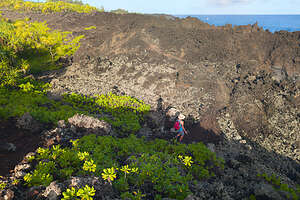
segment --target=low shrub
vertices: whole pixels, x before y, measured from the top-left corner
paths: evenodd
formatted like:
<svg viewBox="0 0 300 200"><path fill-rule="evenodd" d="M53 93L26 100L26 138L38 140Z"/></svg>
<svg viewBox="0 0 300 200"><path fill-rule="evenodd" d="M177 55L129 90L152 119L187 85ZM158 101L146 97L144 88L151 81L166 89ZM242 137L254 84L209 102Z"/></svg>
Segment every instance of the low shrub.
<svg viewBox="0 0 300 200"><path fill-rule="evenodd" d="M0 7L4 7L19 11L37 11L45 13L66 12L90 13L95 11L102 12L105 10L103 9L98 9L95 7L85 4L75 3L63 1L48 1L44 3L45 2L37 2L18 0L2 0L0 3Z"/></svg>
<svg viewBox="0 0 300 200"><path fill-rule="evenodd" d="M60 67L57 62L60 58L70 56L74 54L80 46L80 41L83 37L83 35L73 38L71 36L72 32L64 32L54 31L49 28L48 27L45 22L29 22L28 19L23 20L19 20L15 22L10 22L0 17L0 59L1 57L0 66L0 87L15 87L19 79L22 79L27 73L36 73L47 70L56 69Z"/></svg>
<svg viewBox="0 0 300 200"><path fill-rule="evenodd" d="M89 187L87 184L85 187L77 189L73 187L71 189L67 189L64 193L63 191L63 198L60 200L68 200L79 199L77 198L84 200L90 200L94 199L91 197L95 196L95 189L93 187Z"/></svg>
<svg viewBox="0 0 300 200"><path fill-rule="evenodd" d="M181 144L171 144L166 141L158 139L154 141L147 142L143 139L136 138L136 136L131 135L127 138L116 138L109 136L98 136L91 134L78 140L72 141L72 148L62 148L59 146L54 146L49 149L38 148L35 159L38 163L33 171L25 176L24 180L28 186L37 185L49 185L51 181L56 180L63 181L72 176L85 175L101 176L106 181L123 197L136 197L145 195L152 199L162 197L167 197L179 199L184 199L187 195L191 193L189 185L192 181L205 179L211 177L213 173L212 167L223 168L223 161L216 158L215 154L209 151L204 144L200 143L187 145Z"/></svg>

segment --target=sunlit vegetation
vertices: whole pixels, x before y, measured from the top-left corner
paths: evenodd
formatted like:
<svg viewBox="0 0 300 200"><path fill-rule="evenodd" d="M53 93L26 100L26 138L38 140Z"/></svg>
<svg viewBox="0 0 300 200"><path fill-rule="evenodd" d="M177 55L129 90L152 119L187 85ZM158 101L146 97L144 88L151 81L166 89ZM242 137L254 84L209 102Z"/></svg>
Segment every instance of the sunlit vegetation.
<svg viewBox="0 0 300 200"><path fill-rule="evenodd" d="M6 188L7 185L8 184L0 180L0 192Z"/></svg>
<svg viewBox="0 0 300 200"><path fill-rule="evenodd" d="M179 199L183 199L192 192L189 186L194 181L205 179L214 176L214 169L223 167L223 161L216 158L216 155L207 149L205 145L201 143L185 145L183 144L171 144L164 140L157 139L153 141L147 142L143 139L139 139L132 135L126 138L116 138L109 136L98 136L91 134L80 139L71 141L73 147L67 148L62 148L58 145L48 149L38 148L35 160L37 164L32 172L27 174L24 178L25 184L29 186L48 185L54 180L63 181L73 176L83 176L87 175L100 177L111 185L118 192L121 197L134 199L138 195L148 194L147 198L158 198L167 197ZM78 195L78 191L71 188L64 193L64 197ZM89 187L85 189L93 192L93 188Z"/></svg>
<svg viewBox="0 0 300 200"><path fill-rule="evenodd" d="M78 4L83 5L83 2L80 0L46 0L46 2L55 2L62 1L68 3Z"/></svg>
<svg viewBox="0 0 300 200"><path fill-rule="evenodd" d="M94 196L96 191L95 190L93 187L89 187L87 184L85 187L81 188L78 189L73 187L71 189L67 189L64 193L63 191L63 198L60 200L70 200L77 199L90 200L94 199L92 197Z"/></svg>
<svg viewBox="0 0 300 200"><path fill-rule="evenodd" d="M141 128L140 122L143 120L143 116L150 110L150 106L139 100L128 96L120 96L110 93L106 94L96 95L94 97L90 97L73 93L64 95L64 101L68 102L75 109L93 114L98 114L105 113L110 115L110 117L104 117L100 119L102 119L112 124L112 125L123 133L133 133L137 131Z"/></svg>
<svg viewBox="0 0 300 200"><path fill-rule="evenodd" d="M1 59L0 66L2 73L0 74L1 80L1 85L15 85L17 78L20 74L24 74L32 72L38 72L53 69L60 67L57 62L59 58L70 56L80 47L80 41L83 37L83 35L73 38L71 32L61 32L52 30L47 26L46 22L29 22L28 19L23 20L19 20L13 23L9 22L4 19L0 19L0 55Z"/></svg>
<svg viewBox="0 0 300 200"><path fill-rule="evenodd" d="M0 7L7 8L19 11L36 11L45 13L66 12L67 12L89 13L98 11L99 12L103 12L104 10L103 8L101 9L85 4L80 3L80 1L48 1L44 3L45 2L36 2L20 0L3 0L1 1L0 2Z"/></svg>
<svg viewBox="0 0 300 200"><path fill-rule="evenodd" d="M141 127L140 123L143 119L143 115L150 110L150 107L142 102L128 96L118 96L113 94L99 95L96 97L88 97L83 95L71 94L66 94L61 101L55 101L48 98L45 93L50 84L42 84L29 79L25 79L26 84L21 84L19 90L12 90L4 88L0 89L0 117L5 119L21 116L26 113L30 113L37 120L44 123L55 123L59 120L66 120L77 113L89 115L93 116L99 114L106 113L107 117L103 117L102 119L110 123L119 131L120 135L126 136L127 134L137 132Z"/></svg>
<svg viewBox="0 0 300 200"><path fill-rule="evenodd" d="M70 106L66 106L59 102L52 101L46 97L47 89L51 86L47 83L43 83L35 81L27 75L31 73L37 73L45 70L56 69L60 67L57 62L60 58L70 56L79 48L79 41L84 36L79 36L75 38L71 38L71 33L67 32L52 31L47 27L46 23L34 22L28 22L28 20L19 20L15 22L11 22L1 19L0 24L0 55L1 59L0 66L0 118L6 118L20 116L28 112L37 119L43 122L53 122L75 113ZM45 105L52 105L48 107Z"/></svg>
<svg viewBox="0 0 300 200"><path fill-rule="evenodd" d="M92 26L85 28L85 30L91 30L96 29L96 26Z"/></svg>

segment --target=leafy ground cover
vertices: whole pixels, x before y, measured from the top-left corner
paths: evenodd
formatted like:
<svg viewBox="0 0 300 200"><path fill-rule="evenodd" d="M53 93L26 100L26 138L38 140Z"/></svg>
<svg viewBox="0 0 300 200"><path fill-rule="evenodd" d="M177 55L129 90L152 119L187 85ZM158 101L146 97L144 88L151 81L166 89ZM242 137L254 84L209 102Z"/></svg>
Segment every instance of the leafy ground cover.
<svg viewBox="0 0 300 200"><path fill-rule="evenodd" d="M0 7L4 7L15 10L20 11L37 11L45 13L64 12L69 12L88 13L97 11L100 12L105 10L103 9L99 9L95 7L85 4L71 3L63 1L45 2L37 2L18 0L5 0L0 2Z"/></svg>
<svg viewBox="0 0 300 200"><path fill-rule="evenodd" d="M223 161L216 158L216 155L207 149L205 145L201 143L185 145L186 144L171 144L165 140L157 139L153 141L147 141L137 138L133 134L126 138L116 138L109 136L98 136L91 134L80 139L72 141L72 147L68 148L62 148L58 145L48 149L38 148L36 158L30 158L37 163L35 169L24 177L25 184L31 186L43 185L48 186L53 180L63 181L73 176L80 176L85 175L96 176L100 176L111 185L114 189L121 197L134 199L139 192L148 199L160 199L163 197L169 197L179 199L184 199L187 195L191 193L189 186L193 181L205 179L214 176L214 167L223 168ZM65 195L71 195L73 189L70 188ZM77 194L73 190L73 195Z"/></svg>
<svg viewBox="0 0 300 200"><path fill-rule="evenodd" d="M56 64L59 58L69 56L73 54L78 49L80 40L83 36L71 39L71 33L67 32L52 31L45 23L34 22L30 23L27 19L14 22L10 22L1 18L0 25L0 56L1 60L0 65L0 118L6 118L20 116L27 112L31 114L37 119L43 122L52 122L70 115L74 113L71 107L65 106L58 102L52 101L46 97L46 91L51 85L35 81L31 78L26 77L28 74L61 67Z"/></svg>
<svg viewBox="0 0 300 200"><path fill-rule="evenodd" d="M140 124L143 119L144 114L151 108L142 102L128 96L119 96L112 94L103 94L96 97L88 97L76 94L66 94L61 101L50 100L41 90L33 90L38 86L28 83L21 85L24 89L12 90L4 88L0 89L0 117L6 119L13 117L18 117L28 113L32 115L37 120L43 123L50 123L54 124L61 119L66 120L71 117L76 113L94 116L103 113L108 114L105 116L111 116L100 118L112 124L114 128L118 129L122 135L129 133L133 133L137 131L141 128ZM45 84L41 86L45 88Z"/></svg>
<svg viewBox="0 0 300 200"><path fill-rule="evenodd" d="M1 41L0 52L1 60L0 67L1 71L0 76L0 117L7 119L11 117L21 116L27 112L29 113L37 120L44 123L54 123L61 119L65 120L77 113L91 115L108 114L103 119L109 122L115 127L125 133L133 133L140 129L140 122L145 114L150 110L150 106L139 100L128 96L118 96L111 93L89 97L77 94L65 94L61 101L56 101L52 100L47 97L47 89L51 86L47 83L41 83L25 76L29 74L59 68L58 60L63 57L71 56L80 47L80 39L84 36L79 36L72 39L70 32L62 32L50 30L45 23L35 22L31 23L26 20L21 20L14 22L9 22L3 19L0 21L0 37Z"/></svg>

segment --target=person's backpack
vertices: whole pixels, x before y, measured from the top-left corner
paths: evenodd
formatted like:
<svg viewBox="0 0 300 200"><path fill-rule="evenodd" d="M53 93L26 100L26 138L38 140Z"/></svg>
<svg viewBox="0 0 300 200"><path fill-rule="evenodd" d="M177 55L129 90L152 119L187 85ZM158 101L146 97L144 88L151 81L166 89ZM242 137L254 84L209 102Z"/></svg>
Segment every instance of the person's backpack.
<svg viewBox="0 0 300 200"><path fill-rule="evenodd" d="M174 129L177 130L181 129L180 128L180 122L181 121L177 120L174 125Z"/></svg>

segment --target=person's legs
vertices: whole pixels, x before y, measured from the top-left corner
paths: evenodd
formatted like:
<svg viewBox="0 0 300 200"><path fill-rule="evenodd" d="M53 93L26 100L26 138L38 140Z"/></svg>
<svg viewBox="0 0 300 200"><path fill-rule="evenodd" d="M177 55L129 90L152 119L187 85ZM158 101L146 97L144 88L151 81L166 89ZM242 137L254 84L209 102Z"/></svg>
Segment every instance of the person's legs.
<svg viewBox="0 0 300 200"><path fill-rule="evenodd" d="M182 135L182 131L184 131L180 129L176 131L177 133L176 138L177 138Z"/></svg>
<svg viewBox="0 0 300 200"><path fill-rule="evenodd" d="M180 135L180 137L179 141L181 142L184 136L184 132L182 131L177 135Z"/></svg>
<svg viewBox="0 0 300 200"><path fill-rule="evenodd" d="M181 142L183 138L183 136L182 134L179 140Z"/></svg>

